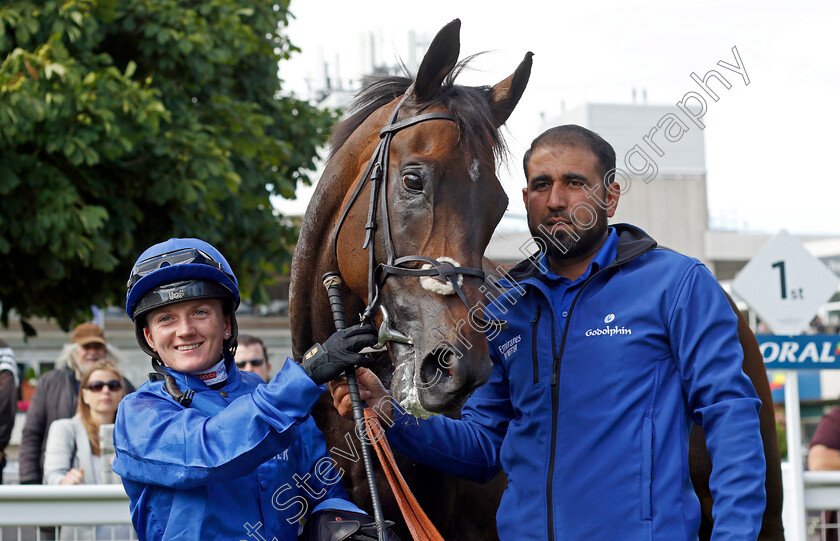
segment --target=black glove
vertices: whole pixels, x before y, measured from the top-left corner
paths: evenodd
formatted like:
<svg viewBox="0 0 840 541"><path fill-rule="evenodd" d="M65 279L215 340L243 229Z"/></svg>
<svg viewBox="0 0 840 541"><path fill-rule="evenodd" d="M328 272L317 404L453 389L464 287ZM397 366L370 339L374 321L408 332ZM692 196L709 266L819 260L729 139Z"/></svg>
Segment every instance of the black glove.
<svg viewBox="0 0 840 541"><path fill-rule="evenodd" d="M321 510L311 515L307 520L299 541L379 541L374 521L370 516L354 512L334 510ZM393 522L385 521L388 541L401 541L391 528Z"/></svg>
<svg viewBox="0 0 840 541"><path fill-rule="evenodd" d="M368 325L356 325L334 333L322 344L316 344L305 353L301 362L302 367L314 382L319 385L340 377L346 370L356 365L367 366L372 362L367 356L357 353L367 346L372 346L378 343L378 332L374 326Z"/></svg>

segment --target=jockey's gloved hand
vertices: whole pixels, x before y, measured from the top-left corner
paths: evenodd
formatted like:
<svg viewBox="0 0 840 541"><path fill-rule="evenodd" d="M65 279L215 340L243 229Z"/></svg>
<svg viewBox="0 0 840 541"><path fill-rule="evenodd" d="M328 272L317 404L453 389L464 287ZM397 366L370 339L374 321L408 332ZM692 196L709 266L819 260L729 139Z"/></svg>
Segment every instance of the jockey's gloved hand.
<svg viewBox="0 0 840 541"><path fill-rule="evenodd" d="M307 519L302 534L298 539L302 541L378 541L378 535L373 518L363 514L340 510L322 510L314 513ZM400 541L399 537L392 531L393 522L384 520L386 527L386 538L390 541Z"/></svg>
<svg viewBox="0 0 840 541"><path fill-rule="evenodd" d="M342 376L347 369L356 366L368 366L372 361L365 355L358 353L364 348L378 343L378 333L376 328L369 324L359 324L334 333L322 344L316 344L305 353L301 362L302 367L314 382L319 385Z"/></svg>

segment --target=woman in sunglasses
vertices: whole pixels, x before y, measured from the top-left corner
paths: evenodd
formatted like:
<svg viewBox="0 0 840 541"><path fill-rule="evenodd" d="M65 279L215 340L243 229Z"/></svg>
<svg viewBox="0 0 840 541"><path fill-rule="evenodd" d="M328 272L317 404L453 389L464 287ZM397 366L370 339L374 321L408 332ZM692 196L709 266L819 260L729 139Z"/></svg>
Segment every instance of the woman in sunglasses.
<svg viewBox="0 0 840 541"><path fill-rule="evenodd" d="M46 443L44 470L44 484L61 485L119 483L119 478L111 472L111 462L113 455L100 449L100 426L114 424L118 405L123 397L125 385L123 376L112 362L103 360L92 365L82 378L75 417L54 421L50 426ZM74 527L62 526L59 539L112 539L111 526L99 527L95 533L92 527ZM117 539L125 539L128 532L128 527L113 527Z"/></svg>
<svg viewBox="0 0 840 541"><path fill-rule="evenodd" d="M371 539L370 519L349 500L342 483L343 472L329 456L324 438L310 415L310 408L325 390L324 384L356 364L369 364L359 350L378 341L374 327L350 327L309 350L301 364L288 359L268 384L256 374L239 370L235 362L238 334L235 312L240 300L238 282L230 265L217 249L200 239L173 239L153 246L140 255L129 277L126 310L135 325L137 343L151 358L154 375L120 404L114 431L116 454L113 470L119 474L130 500L131 517L141 540L272 539L279 541L297 541L301 523L305 520L313 540Z"/></svg>
<svg viewBox="0 0 840 541"><path fill-rule="evenodd" d="M44 484L62 485L83 484L100 484L102 480L102 470L99 437L100 426L114 423L118 405L123 396L124 380L117 367L108 361L98 361L82 378L76 414L73 418L58 420L52 423L49 430L46 446L44 470Z"/></svg>

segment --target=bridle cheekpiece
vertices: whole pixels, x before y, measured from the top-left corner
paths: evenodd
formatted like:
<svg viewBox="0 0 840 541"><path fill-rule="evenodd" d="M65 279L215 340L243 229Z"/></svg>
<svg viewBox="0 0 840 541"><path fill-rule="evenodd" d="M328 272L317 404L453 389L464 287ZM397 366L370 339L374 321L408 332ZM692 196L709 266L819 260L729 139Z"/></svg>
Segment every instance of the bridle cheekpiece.
<svg viewBox="0 0 840 541"><path fill-rule="evenodd" d="M412 255L397 257L391 236L387 202L387 190L390 146L393 136L401 130L429 120L446 120L457 122L454 116L447 112L433 112L421 114L397 121L402 106L413 89L413 84L407 90L391 114L387 124L380 131L380 140L349 200L341 212L333 234L335 257L338 262L338 235L347 215L364 187L366 179L370 180L370 201L365 229L366 233L362 248L368 250L369 263L368 284L368 303L361 317L362 322L373 323L373 313L380 300L380 292L389 275L422 277L429 276L450 283L459 297L469 310L470 305L459 283L458 275L469 275L485 280L485 273L480 269L458 266L423 255ZM387 262L376 265L374 235L377 228L377 207L381 207L384 248ZM506 322L499 320L485 320L477 316L472 316L484 327L506 327ZM429 264L430 268L414 268L402 266L414 262Z"/></svg>

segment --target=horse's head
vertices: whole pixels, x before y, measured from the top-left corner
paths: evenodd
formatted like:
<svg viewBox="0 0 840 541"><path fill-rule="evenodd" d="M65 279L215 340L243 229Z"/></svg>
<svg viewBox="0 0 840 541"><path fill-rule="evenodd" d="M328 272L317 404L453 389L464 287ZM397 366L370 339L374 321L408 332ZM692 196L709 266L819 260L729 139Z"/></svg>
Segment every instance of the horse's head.
<svg viewBox="0 0 840 541"><path fill-rule="evenodd" d="M480 273L484 251L507 205L507 197L495 173L497 156L504 150L499 130L519 100L530 75L531 57L529 53L512 76L492 87L466 87L453 84L458 61L460 21L455 20L438 32L422 62L415 80L392 78L375 81L362 92L355 113L338 128L333 138L333 153L326 174L351 174L356 191L347 195L342 204L345 216L337 220L335 244L340 273L356 295L372 304L367 315L381 324L386 312L397 339L387 343L395 366L391 387L394 398L414 414L457 412L469 392L488 380L491 369L483 319L484 281ZM425 265L432 268L432 277L417 271ZM371 279L369 259L372 248L375 271Z"/></svg>

